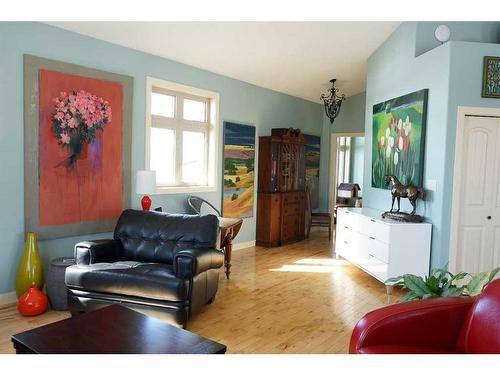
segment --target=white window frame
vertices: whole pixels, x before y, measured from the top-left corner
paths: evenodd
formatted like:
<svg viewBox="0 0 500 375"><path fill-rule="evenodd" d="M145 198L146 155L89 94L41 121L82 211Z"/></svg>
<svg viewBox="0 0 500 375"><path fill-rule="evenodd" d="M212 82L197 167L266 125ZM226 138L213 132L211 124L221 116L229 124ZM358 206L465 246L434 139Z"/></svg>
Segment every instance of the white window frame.
<svg viewBox="0 0 500 375"><path fill-rule="evenodd" d="M182 131L191 131L202 132L206 134L206 142L205 173L206 178L203 184L199 185L180 183L170 186L156 185L156 194L168 194L202 192L212 192L217 191L217 174L219 162L218 142L219 134L219 94L214 92L152 77L146 77L146 115L145 148L145 168L150 169L150 140L154 117L155 127L172 129L180 132L181 136L176 136L175 178L176 182L181 182L182 166ZM163 92L177 97L174 110L174 118L151 115L151 96L154 88L156 92ZM206 102L206 109L207 123L182 119L184 98Z"/></svg>

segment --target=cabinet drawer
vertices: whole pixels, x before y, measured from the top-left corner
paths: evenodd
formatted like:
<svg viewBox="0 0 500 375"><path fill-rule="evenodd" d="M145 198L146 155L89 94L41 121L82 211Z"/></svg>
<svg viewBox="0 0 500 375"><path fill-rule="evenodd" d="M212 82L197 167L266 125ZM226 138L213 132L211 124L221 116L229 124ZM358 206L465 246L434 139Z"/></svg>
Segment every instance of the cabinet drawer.
<svg viewBox="0 0 500 375"><path fill-rule="evenodd" d="M362 235L356 232L351 229L346 227L342 227L337 229L336 240L336 250L337 248L337 242L340 249L339 255L340 255L351 261L356 262L356 259L359 257L360 251L359 251L362 246Z"/></svg>
<svg viewBox="0 0 500 375"><path fill-rule="evenodd" d="M358 250L358 263L360 267L361 267L378 279L383 282L387 279L388 269L388 264L382 260L378 258L370 248L366 246L361 246ZM366 240L362 242L366 245Z"/></svg>
<svg viewBox="0 0 500 375"><path fill-rule="evenodd" d="M359 216L360 220L359 227L360 225L360 232L370 237L387 244L390 242L390 226L368 217Z"/></svg>
<svg viewBox="0 0 500 375"><path fill-rule="evenodd" d="M340 225L345 226L356 231L359 231L360 216L351 212L342 210L341 209L338 213L337 223Z"/></svg>
<svg viewBox="0 0 500 375"><path fill-rule="evenodd" d="M299 214L300 210L300 206L298 202L294 203L291 203L284 205L283 210L283 215L286 216L294 215L296 216Z"/></svg>
<svg viewBox="0 0 500 375"><path fill-rule="evenodd" d="M367 251L369 256L373 256L382 261L388 264L389 256L389 245L376 239L373 237L365 237L363 241L363 246Z"/></svg>
<svg viewBox="0 0 500 375"><path fill-rule="evenodd" d="M300 193L288 193L283 195L283 201L284 205L289 204L295 203L299 203L300 201L301 196Z"/></svg>
<svg viewBox="0 0 500 375"><path fill-rule="evenodd" d="M385 263L374 257L369 257L364 263L362 266L367 272L371 274L380 281L383 282L387 281L388 275L388 267L387 263Z"/></svg>

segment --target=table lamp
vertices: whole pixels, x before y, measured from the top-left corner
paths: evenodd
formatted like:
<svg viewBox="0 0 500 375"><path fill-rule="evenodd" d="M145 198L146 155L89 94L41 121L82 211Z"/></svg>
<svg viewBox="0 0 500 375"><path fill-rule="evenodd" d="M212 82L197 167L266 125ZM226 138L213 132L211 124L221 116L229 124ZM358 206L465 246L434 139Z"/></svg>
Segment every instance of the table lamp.
<svg viewBox="0 0 500 375"><path fill-rule="evenodd" d="M136 194L144 195L141 200L141 204L144 211L148 211L151 206L151 199L148 195L155 193L156 185L156 172L147 170L138 170L136 176Z"/></svg>

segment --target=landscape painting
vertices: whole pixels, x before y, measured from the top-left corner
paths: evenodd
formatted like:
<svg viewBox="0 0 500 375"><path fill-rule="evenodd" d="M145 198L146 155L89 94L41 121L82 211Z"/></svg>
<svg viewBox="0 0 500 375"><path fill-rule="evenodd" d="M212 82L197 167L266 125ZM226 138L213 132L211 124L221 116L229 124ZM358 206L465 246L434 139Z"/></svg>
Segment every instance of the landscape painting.
<svg viewBox="0 0 500 375"><path fill-rule="evenodd" d="M417 187L421 187L423 183L423 168L425 133L428 89L425 89L383 102L373 106L373 132L372 155L372 187L387 189L384 179L386 175L395 175L403 185L411 185Z"/></svg>
<svg viewBox="0 0 500 375"><path fill-rule="evenodd" d="M37 106L31 105L27 114L26 165L26 176L33 175L27 182L26 206L27 230L36 231L41 239L108 231L129 202L130 193L126 187L130 173L130 158L122 156L130 152L130 111L123 109L125 105L130 106L132 78L43 59L26 57L26 61L30 61L28 82L32 87L36 85L38 97L30 99L36 101Z"/></svg>
<svg viewBox="0 0 500 375"><path fill-rule="evenodd" d="M230 122L224 122L224 167L223 190L223 216L233 218L244 218L253 216L254 194L254 175L255 153L255 126L239 124Z"/></svg>
<svg viewBox="0 0 500 375"><path fill-rule="evenodd" d="M306 182L309 186L310 190L311 206L312 209L315 209L319 207L319 181L320 159L320 149L321 137L312 135L303 134L305 141L305 156Z"/></svg>

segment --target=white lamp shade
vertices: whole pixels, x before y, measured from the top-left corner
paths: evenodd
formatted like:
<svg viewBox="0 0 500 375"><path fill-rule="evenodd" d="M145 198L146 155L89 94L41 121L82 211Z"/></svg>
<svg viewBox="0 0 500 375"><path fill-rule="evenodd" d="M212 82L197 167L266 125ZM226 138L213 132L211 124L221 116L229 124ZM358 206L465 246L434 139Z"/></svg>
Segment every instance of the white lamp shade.
<svg viewBox="0 0 500 375"><path fill-rule="evenodd" d="M145 195L154 194L156 189L156 171L142 170L138 170L136 176L136 194Z"/></svg>

